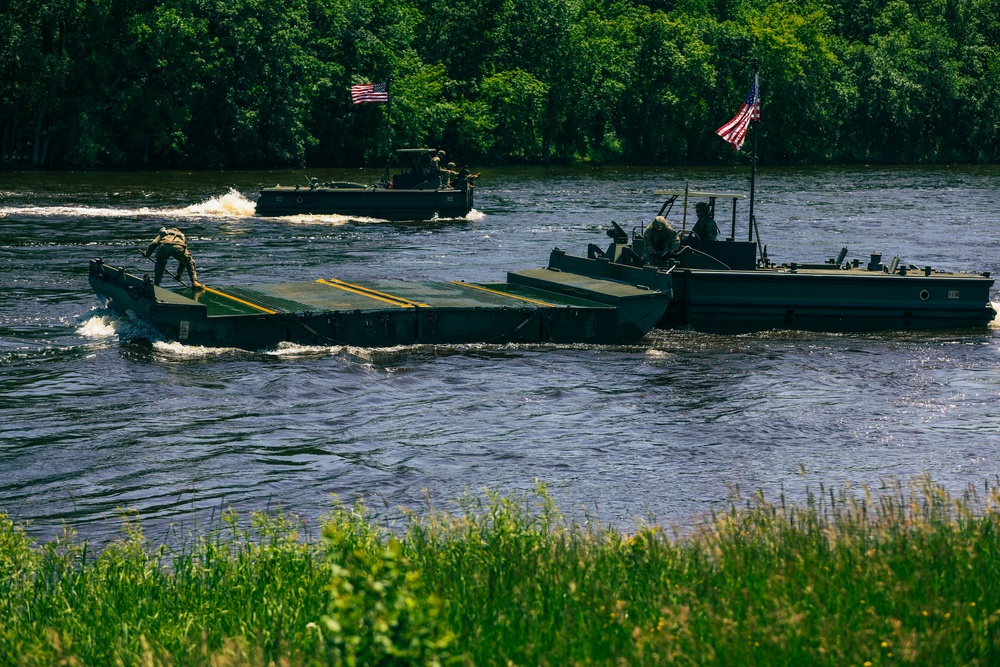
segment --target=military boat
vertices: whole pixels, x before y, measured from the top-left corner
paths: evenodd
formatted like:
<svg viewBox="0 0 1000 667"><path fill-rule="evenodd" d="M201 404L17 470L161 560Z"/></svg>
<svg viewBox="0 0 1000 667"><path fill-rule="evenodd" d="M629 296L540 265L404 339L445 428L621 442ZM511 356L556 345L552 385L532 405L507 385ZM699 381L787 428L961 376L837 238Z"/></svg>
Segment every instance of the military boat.
<svg viewBox="0 0 1000 667"><path fill-rule="evenodd" d="M645 246L645 225L634 226L630 234L615 222L607 233L613 239L606 249L590 243L586 257L569 255L557 248L551 253L548 269L653 288L648 276L672 276L672 299L656 326L665 329L684 327L712 333L742 333L774 329L841 332L954 329L985 327L997 316L989 297L994 280L988 271L976 274L938 271L928 266L905 263L897 255L886 264L881 253L871 253L868 259L847 259L848 249L842 248L837 257L816 263L773 263L761 243L752 215L746 240L736 240L736 203L746 198L743 194L692 191L687 189L656 192L667 197L659 213L675 221L687 219L687 200L707 198L713 219L717 201L732 201L730 234L721 240L701 240L681 227L679 248L663 257L651 257ZM640 267L648 270L637 274L630 270ZM673 210L682 197L681 212Z"/></svg>
<svg viewBox="0 0 1000 667"><path fill-rule="evenodd" d="M262 350L286 341L303 345L378 347L419 344L507 343L616 344L635 342L650 331L663 314L671 298L671 276L653 268L621 267L622 280L608 280L543 268L509 273L505 283L419 282L384 280L349 282L330 277L313 281L258 285L207 286L197 292L185 286L174 289L155 286L147 274L138 275L95 259L89 263L89 283L109 307L145 320L168 339L194 345Z"/></svg>
<svg viewBox="0 0 1000 667"><path fill-rule="evenodd" d="M439 175L430 172L430 159L437 151L427 148L397 149L398 173L391 174L388 166L380 183L366 184L350 182L322 182L315 177L305 184L289 186L278 185L261 189L256 205L256 214L262 216L281 216L303 214L334 214L394 220L421 220L463 218L474 208L474 177L468 175L453 177L451 187L440 187Z"/></svg>

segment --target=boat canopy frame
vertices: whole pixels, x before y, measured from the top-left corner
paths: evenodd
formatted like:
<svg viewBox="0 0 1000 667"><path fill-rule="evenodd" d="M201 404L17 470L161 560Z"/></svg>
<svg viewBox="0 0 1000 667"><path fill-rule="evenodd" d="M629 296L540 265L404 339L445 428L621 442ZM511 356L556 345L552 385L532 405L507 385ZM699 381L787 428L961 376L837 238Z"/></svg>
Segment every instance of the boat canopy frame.
<svg viewBox="0 0 1000 667"><path fill-rule="evenodd" d="M395 151L398 171L395 177L391 174L390 164L391 160L388 160L381 185L382 188L392 188L397 180L401 181L404 187L412 187L420 183L427 183L437 176L429 172L431 156L437 153L437 149L429 148L399 148Z"/></svg>
<svg viewBox="0 0 1000 667"><path fill-rule="evenodd" d="M686 232L687 206L688 200L692 198L703 199L708 197L710 212L714 219L717 199L728 199L732 200L731 219L731 232L728 241L735 241L736 235L736 211L737 201L748 197L744 194L735 193L687 190L656 190L654 194L668 197L658 212L657 216L669 216L678 198L683 197L682 226L681 233ZM750 229L748 241L753 242L753 230ZM641 235L642 229L637 234ZM635 229L632 235L636 235Z"/></svg>

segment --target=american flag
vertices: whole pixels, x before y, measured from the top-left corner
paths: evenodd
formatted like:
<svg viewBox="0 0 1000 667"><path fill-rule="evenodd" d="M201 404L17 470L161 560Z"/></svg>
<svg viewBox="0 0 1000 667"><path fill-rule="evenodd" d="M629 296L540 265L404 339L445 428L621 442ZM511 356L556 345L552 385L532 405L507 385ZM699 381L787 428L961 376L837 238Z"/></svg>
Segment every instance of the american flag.
<svg viewBox="0 0 1000 667"><path fill-rule="evenodd" d="M354 104L388 102L388 82L373 84L361 84L352 86L351 91L352 100Z"/></svg>
<svg viewBox="0 0 1000 667"><path fill-rule="evenodd" d="M715 132L724 140L733 145L735 150L741 150L751 120L760 121L759 75L755 74L753 84L738 114Z"/></svg>

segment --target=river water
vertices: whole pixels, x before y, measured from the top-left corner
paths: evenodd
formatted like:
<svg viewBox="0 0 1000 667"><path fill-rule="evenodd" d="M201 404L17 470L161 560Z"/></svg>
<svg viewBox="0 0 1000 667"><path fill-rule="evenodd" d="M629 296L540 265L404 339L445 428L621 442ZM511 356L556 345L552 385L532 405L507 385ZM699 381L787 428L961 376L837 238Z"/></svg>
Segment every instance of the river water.
<svg viewBox="0 0 1000 667"><path fill-rule="evenodd" d="M528 491L542 480L565 512L631 530L641 519L682 527L727 502L734 488L800 500L819 485L858 487L927 476L954 491L997 481L1000 469L1000 331L836 335L789 331L731 336L659 331L631 346L464 346L369 349L290 346L256 353L205 349L148 339L150 331L103 308L87 284L87 261L95 257L139 271L149 266L139 253L162 224L184 228L204 282L213 285L327 278L504 281L506 270L541 267L554 246L582 255L590 242L605 246L611 219L628 228L655 215L662 201L656 189L677 188L749 192L745 169L577 168L484 169L470 218L414 224L324 216L263 219L252 214L259 187L305 181L303 172L90 174L0 173L0 508L44 539L68 526L98 543L118 533L122 511L135 511L153 537L213 524L226 507L244 512L281 507L314 526L336 494L347 501L361 496L392 519L404 508L445 507L464 493ZM939 269L1000 272L999 166L984 167L760 169L755 209L772 261L820 262L848 247L850 259L874 252ZM321 180L375 181L376 170L318 172Z"/></svg>

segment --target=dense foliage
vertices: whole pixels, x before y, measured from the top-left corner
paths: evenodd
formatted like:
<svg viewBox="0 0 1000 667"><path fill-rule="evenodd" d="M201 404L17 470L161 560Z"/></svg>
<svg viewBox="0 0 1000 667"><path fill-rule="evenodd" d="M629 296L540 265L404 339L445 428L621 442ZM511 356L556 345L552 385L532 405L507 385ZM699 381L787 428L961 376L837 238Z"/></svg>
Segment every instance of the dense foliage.
<svg viewBox="0 0 1000 667"><path fill-rule="evenodd" d="M322 539L302 539L301 524L289 516L257 516L247 529L230 513L224 528L183 548L151 547L135 522L127 524L124 537L97 553L71 535L39 546L22 527L0 514L0 666L127 665L554 665L997 665L1000 659L1000 492L991 488L955 499L925 479L910 488L890 487L871 493L821 491L801 505L767 503L762 496L734 504L689 534L672 537L653 525L631 535L564 518L543 491L526 497L467 498L459 513L431 511L393 530L361 506L336 508L323 522Z"/></svg>
<svg viewBox="0 0 1000 667"><path fill-rule="evenodd" d="M387 145L444 147L464 160L481 162L618 161L652 164L709 164L742 159L713 132L736 113L750 85L753 56L760 59L763 115L757 152L770 163L879 162L992 162L1000 159L1000 0L480 0L476 2L419 0L0 0L0 118L3 122L1 163L8 168L137 168L355 165L383 159ZM350 85L391 80L391 133L384 123L386 104L351 105Z"/></svg>

